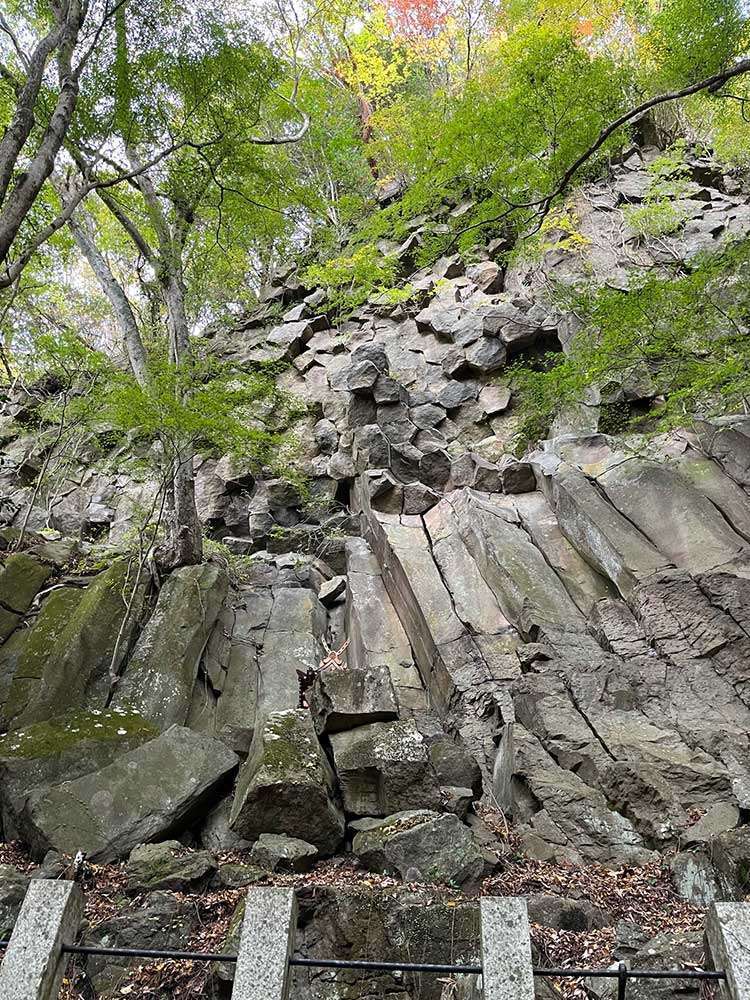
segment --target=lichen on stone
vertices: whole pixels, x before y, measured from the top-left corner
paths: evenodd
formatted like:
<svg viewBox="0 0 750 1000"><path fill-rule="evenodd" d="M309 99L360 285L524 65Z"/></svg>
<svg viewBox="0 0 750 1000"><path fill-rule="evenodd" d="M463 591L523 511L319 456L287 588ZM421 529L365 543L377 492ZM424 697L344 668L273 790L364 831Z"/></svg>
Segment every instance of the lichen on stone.
<svg viewBox="0 0 750 1000"><path fill-rule="evenodd" d="M157 730L138 713L116 708L109 710L77 710L12 732L0 739L0 758L34 758L54 756L72 748L84 741L94 740L100 742L118 741L124 737L148 739L158 735Z"/></svg>

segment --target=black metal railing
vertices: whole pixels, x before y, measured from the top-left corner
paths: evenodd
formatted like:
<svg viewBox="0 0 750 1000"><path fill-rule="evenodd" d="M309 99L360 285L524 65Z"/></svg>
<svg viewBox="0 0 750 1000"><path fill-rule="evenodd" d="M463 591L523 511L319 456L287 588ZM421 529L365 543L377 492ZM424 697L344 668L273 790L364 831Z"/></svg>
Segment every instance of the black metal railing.
<svg viewBox="0 0 750 1000"><path fill-rule="evenodd" d="M599 968L533 967L532 972L535 977L558 978L610 978L618 980L618 1000L625 1000L628 981L632 979L667 979L724 981L727 977L724 971L697 969L630 969L623 961L615 967ZM471 964L445 964L303 958L289 958L290 966L314 968L351 969L378 972L436 973L452 975L463 974L482 974L482 966ZM163 960L236 963L239 956L231 954L155 949L104 947L80 945L62 945L63 954L155 959ZM0 941L0 950L7 947L8 941Z"/></svg>

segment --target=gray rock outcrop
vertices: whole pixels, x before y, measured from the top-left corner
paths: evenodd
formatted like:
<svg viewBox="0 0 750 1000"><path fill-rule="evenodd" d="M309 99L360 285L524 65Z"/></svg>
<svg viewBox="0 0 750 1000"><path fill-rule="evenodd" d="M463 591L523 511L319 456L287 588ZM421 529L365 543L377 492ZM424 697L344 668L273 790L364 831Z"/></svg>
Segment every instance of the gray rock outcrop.
<svg viewBox="0 0 750 1000"><path fill-rule="evenodd" d="M230 827L245 839L254 839L264 833L284 834L313 844L323 853L332 853L343 839L344 818L336 799L335 777L317 738L311 717L305 709L271 713L257 731L247 760L241 767L230 819Z"/></svg>
<svg viewBox="0 0 750 1000"><path fill-rule="evenodd" d="M139 844L179 831L198 815L202 806L222 784L227 782L237 766L237 757L221 743L178 726L172 726L156 738L117 758L102 769L36 792L29 797L24 809L23 823L33 852L40 857L49 849L73 855L82 850L91 860L110 861L123 857Z"/></svg>

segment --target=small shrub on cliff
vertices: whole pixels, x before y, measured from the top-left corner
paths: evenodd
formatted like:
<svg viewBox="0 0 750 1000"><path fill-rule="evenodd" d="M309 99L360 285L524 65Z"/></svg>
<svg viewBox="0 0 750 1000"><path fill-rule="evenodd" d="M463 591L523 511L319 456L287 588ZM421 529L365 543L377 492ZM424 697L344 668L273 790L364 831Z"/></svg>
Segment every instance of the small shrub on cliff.
<svg viewBox="0 0 750 1000"><path fill-rule="evenodd" d="M307 268L303 276L306 286L312 288L318 286L326 288L332 308L342 315L365 303L371 294L388 292L395 282L397 258L384 256L377 248L371 245L364 245L355 249L351 255L335 257L321 264L314 264Z"/></svg>
<svg viewBox="0 0 750 1000"><path fill-rule="evenodd" d="M632 230L639 235L657 237L670 234L679 230L688 218L688 213L678 200L689 192L689 169L685 161L686 142L678 141L663 154L655 159L648 167L650 178L649 188L641 205L627 206L624 211L625 219Z"/></svg>
<svg viewBox="0 0 750 1000"><path fill-rule="evenodd" d="M613 384L648 379L654 401L646 415L649 426L664 429L684 423L692 413L715 415L748 411L750 401L750 239L727 243L720 251L693 259L691 272L672 279L648 273L635 281L628 292L608 288L576 291L567 305L586 321L584 327L574 339L567 354L547 355L544 364L521 364L514 369L515 386L523 417L521 433L526 444L544 436L555 414L565 407L579 404L589 395ZM644 423L641 415L630 419L630 427Z"/></svg>

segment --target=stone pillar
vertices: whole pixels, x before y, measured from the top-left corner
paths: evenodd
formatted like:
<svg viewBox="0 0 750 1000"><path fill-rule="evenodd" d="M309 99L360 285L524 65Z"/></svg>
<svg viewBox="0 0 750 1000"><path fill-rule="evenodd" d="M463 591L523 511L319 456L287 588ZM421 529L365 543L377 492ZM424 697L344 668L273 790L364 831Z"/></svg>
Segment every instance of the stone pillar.
<svg viewBox="0 0 750 1000"><path fill-rule="evenodd" d="M481 956L484 1000L534 1000L534 988L530 934L526 899L514 897L485 897L480 900L481 944Z"/></svg>
<svg viewBox="0 0 750 1000"><path fill-rule="evenodd" d="M287 1000L289 981L289 961L294 945L297 916L297 907L294 889L263 887L250 889L247 895L245 913L242 924L234 982L231 1000Z"/></svg>
<svg viewBox="0 0 750 1000"><path fill-rule="evenodd" d="M706 941L715 969L726 972L726 981L721 983L721 992L724 1000L750 1000L750 904L734 902L713 903L709 910L706 922Z"/></svg>
<svg viewBox="0 0 750 1000"><path fill-rule="evenodd" d="M79 928L82 912L82 895L76 883L70 881L33 880L29 886L0 968L0 1000L56 1000L68 959L61 952L62 943L73 943Z"/></svg>

